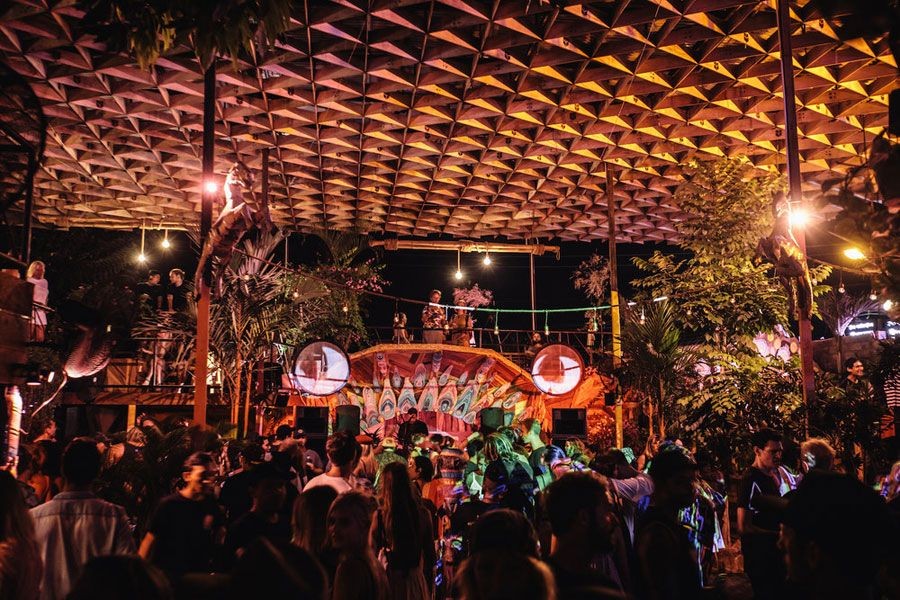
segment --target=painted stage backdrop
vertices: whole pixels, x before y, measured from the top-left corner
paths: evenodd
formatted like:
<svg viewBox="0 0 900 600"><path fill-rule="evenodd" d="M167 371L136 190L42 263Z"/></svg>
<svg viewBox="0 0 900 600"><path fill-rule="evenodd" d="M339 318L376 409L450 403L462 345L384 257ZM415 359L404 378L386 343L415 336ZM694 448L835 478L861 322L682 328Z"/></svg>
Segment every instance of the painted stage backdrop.
<svg viewBox="0 0 900 600"><path fill-rule="evenodd" d="M361 431L392 431L394 420L412 407L417 408L421 416L432 428L451 433L471 430L477 423L477 415L483 408L498 407L511 414L513 423L529 418L537 418L549 429L553 407L592 407L603 404L603 395L608 387L609 379L590 370L577 388L568 394L557 396L546 395L536 388L528 372L496 352L475 348L422 344L398 345L379 345L350 355L351 371L348 384L336 394L327 397L293 396L289 404L297 406L355 405L360 407Z"/></svg>

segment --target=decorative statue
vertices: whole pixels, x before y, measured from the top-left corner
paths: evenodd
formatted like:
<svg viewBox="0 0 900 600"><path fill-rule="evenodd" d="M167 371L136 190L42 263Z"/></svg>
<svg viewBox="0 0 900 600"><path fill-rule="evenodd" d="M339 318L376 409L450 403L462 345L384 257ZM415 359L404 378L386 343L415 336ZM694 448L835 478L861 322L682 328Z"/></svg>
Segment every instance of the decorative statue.
<svg viewBox="0 0 900 600"><path fill-rule="evenodd" d="M254 176L247 166L239 161L230 168L226 177L224 189L226 201L226 205L213 225L202 250L195 276L195 293L199 294L201 280L211 286L212 258L218 258L224 265L229 262L236 246L250 233L256 231L271 231L273 227L267 203L263 198L257 199L252 189L254 182Z"/></svg>
<svg viewBox="0 0 900 600"><path fill-rule="evenodd" d="M812 283L807 262L804 255L792 233L788 221L787 211L782 211L776 218L772 233L767 237L760 239L756 250L757 258L765 260L773 264L776 273L788 296L788 313L798 319L810 317L813 299Z"/></svg>

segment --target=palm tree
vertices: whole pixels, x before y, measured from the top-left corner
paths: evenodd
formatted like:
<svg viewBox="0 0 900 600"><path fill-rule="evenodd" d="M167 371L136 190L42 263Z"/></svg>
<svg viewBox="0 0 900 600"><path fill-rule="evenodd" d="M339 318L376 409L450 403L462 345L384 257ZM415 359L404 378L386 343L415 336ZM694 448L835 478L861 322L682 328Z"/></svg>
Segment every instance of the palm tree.
<svg viewBox="0 0 900 600"><path fill-rule="evenodd" d="M642 393L647 400L647 412L650 423L649 435L654 435L654 417L658 420L658 432L661 438L665 436L665 423L663 412L693 366L697 362L694 353L680 345L681 330L677 327L673 310L666 301L652 303L641 309L641 313L629 312L622 334L622 348L624 359L621 375L624 384Z"/></svg>
<svg viewBox="0 0 900 600"><path fill-rule="evenodd" d="M843 365L844 358L843 353L842 339L849 324L863 313L880 309L880 303L876 300L871 300L868 295L858 295L848 291L842 293L833 289L817 301L817 307L820 317L838 341L838 366Z"/></svg>

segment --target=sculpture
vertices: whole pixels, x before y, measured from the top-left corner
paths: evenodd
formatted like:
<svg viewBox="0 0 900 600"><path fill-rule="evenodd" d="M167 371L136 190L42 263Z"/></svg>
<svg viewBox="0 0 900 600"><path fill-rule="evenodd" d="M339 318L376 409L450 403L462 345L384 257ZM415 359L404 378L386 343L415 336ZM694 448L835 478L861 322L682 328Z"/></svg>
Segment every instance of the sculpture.
<svg viewBox="0 0 900 600"><path fill-rule="evenodd" d="M760 239L756 251L757 259L764 259L774 266L776 275L787 293L788 301L788 314L799 319L809 319L812 310L813 296L812 283L808 266L804 253L799 246L791 231L786 211L782 211L776 218L772 233L767 237Z"/></svg>
<svg viewBox="0 0 900 600"><path fill-rule="evenodd" d="M217 257L221 263L226 264L230 261L235 248L248 234L257 231L272 231L273 225L265 197L258 200L252 189L255 177L245 164L239 161L230 168L226 177L224 189L226 201L225 206L213 225L203 247L195 276L195 294L199 294L201 281L211 286L212 280L212 260Z"/></svg>

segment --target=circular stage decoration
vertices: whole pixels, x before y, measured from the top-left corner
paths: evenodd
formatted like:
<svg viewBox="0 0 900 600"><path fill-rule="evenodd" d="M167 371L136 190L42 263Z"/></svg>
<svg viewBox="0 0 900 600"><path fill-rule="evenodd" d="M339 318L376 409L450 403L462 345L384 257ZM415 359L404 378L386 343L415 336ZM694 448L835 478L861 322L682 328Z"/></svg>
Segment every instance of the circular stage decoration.
<svg viewBox="0 0 900 600"><path fill-rule="evenodd" d="M325 396L333 394L340 390L347 384L350 374L350 364L349 359L343 350L335 344L325 341L315 341L302 348L296 356L293 367L292 380L302 391L315 396Z"/></svg>
<svg viewBox="0 0 900 600"><path fill-rule="evenodd" d="M548 395L563 395L575 389L581 381L584 370L583 362L577 351L570 347L562 344L554 344L541 349L535 357L531 367L531 373L533 381L537 388Z"/></svg>

